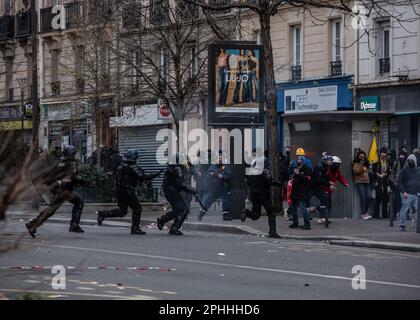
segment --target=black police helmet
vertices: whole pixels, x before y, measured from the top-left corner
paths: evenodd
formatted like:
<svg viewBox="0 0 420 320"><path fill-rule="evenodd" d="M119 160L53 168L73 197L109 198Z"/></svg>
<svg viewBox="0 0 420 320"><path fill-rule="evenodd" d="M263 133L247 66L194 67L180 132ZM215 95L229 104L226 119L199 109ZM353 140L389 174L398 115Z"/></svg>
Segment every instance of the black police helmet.
<svg viewBox="0 0 420 320"><path fill-rule="evenodd" d="M77 150L75 146L71 145L68 146L64 148L64 152L63 154L65 158L71 158L75 156L77 152Z"/></svg>
<svg viewBox="0 0 420 320"><path fill-rule="evenodd" d="M139 156L139 154L137 150L133 149L129 149L125 154L124 157L124 161L135 162L136 162Z"/></svg>

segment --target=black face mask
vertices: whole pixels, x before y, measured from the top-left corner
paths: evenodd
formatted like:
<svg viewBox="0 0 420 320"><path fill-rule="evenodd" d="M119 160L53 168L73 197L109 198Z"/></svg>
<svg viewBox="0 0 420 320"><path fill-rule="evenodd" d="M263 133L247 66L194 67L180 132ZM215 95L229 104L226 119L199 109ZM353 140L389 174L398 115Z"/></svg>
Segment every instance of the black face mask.
<svg viewBox="0 0 420 320"><path fill-rule="evenodd" d="M410 169L414 169L416 166L415 162L412 160L408 160L407 162L408 166Z"/></svg>
<svg viewBox="0 0 420 320"><path fill-rule="evenodd" d="M336 164L334 162L331 166L332 171L336 172L337 171L339 170L340 166L340 164Z"/></svg>

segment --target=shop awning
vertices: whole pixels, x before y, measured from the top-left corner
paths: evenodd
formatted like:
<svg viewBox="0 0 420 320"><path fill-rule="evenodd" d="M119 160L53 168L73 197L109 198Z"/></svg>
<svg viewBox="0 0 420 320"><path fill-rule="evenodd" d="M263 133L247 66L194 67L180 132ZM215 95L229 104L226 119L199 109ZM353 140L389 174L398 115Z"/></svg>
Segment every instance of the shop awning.
<svg viewBox="0 0 420 320"><path fill-rule="evenodd" d="M302 121L306 120L319 121L342 121L358 119L365 119L386 118L391 117L395 114L392 112L383 111L373 112L351 111L332 111L328 112L312 112L300 113L290 113L282 114L282 117L287 121Z"/></svg>

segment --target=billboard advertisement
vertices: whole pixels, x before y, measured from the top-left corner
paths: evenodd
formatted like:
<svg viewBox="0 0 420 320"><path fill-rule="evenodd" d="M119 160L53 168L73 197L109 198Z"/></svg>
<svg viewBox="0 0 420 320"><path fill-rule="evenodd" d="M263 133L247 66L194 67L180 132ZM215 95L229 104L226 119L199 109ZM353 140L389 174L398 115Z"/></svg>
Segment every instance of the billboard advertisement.
<svg viewBox="0 0 420 320"><path fill-rule="evenodd" d="M263 75L264 68L263 63L263 53L262 46L247 42L226 42L224 43L217 43L209 46L209 123L220 124L263 124L264 120L263 115L264 94Z"/></svg>

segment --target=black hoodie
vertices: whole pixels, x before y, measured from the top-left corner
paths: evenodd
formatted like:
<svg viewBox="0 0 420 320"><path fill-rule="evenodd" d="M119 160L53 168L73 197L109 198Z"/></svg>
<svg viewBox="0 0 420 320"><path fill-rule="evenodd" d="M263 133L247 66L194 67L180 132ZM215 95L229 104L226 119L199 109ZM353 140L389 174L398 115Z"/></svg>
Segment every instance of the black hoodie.
<svg viewBox="0 0 420 320"><path fill-rule="evenodd" d="M420 168L417 167L417 160L415 156L414 155L410 155L407 160L413 160L415 164L415 168L412 169L407 166L407 167L403 169L399 177L399 186L402 193L415 194L420 193Z"/></svg>

